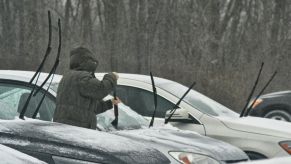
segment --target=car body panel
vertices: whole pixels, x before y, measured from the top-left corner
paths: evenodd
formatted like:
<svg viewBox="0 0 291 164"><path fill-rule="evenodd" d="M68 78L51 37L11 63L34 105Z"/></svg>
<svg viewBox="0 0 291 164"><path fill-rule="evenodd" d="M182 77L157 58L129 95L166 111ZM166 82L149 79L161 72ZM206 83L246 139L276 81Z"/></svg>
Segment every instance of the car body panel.
<svg viewBox="0 0 291 164"><path fill-rule="evenodd" d="M45 164L45 162L39 160L26 154L20 152L16 150L6 146L0 144L0 155L1 163L10 164Z"/></svg>
<svg viewBox="0 0 291 164"><path fill-rule="evenodd" d="M262 101L257 105L253 107L250 111L249 115L259 117L266 117L267 114L272 111L277 110L287 112L286 114L288 115L289 120L287 118L286 121L290 121L291 121L291 91L281 91L279 92L275 92L263 95L259 97L259 101L260 100Z"/></svg>
<svg viewBox="0 0 291 164"><path fill-rule="evenodd" d="M181 129L192 130L197 132L232 144L242 149L247 152L247 151L258 153L268 158L276 157L281 156L288 156L289 154L279 146L279 142L283 140L291 140L291 136L287 129L282 128L279 132L275 127L271 127L270 124L274 123L274 126L278 122L271 122L276 120L272 120L266 122L259 118L239 118L239 114L236 114L233 112L232 116L227 119L223 119L222 117L213 116L207 113L202 110L192 106L188 102L182 101L179 107L185 109L201 123L199 124L189 124L183 123L171 122L172 125ZM151 91L151 86L150 77L145 75L121 74L118 83L120 85L131 86L141 88L145 90ZM169 85L172 81L165 79L155 77L154 76L158 95L161 96L174 103L177 102L180 97L176 96L158 86L165 85ZM252 130L250 124L253 124L255 130ZM198 127L202 125L204 126L204 130ZM206 99L200 94L196 94L202 96L201 98Z"/></svg>
<svg viewBox="0 0 291 164"><path fill-rule="evenodd" d="M0 143L5 145L25 151L34 150L40 153L49 154L65 157L78 159L86 161L112 163L144 163L149 160L152 163L160 163L162 162L169 163L169 160L162 154L158 151L146 145L115 135L88 129L57 123L35 120L0 120Z"/></svg>

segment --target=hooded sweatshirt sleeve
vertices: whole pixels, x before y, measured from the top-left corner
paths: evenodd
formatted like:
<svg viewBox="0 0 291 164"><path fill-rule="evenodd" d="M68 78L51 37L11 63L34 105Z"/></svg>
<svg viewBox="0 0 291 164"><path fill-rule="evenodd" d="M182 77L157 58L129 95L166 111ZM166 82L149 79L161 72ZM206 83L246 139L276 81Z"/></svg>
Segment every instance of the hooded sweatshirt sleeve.
<svg viewBox="0 0 291 164"><path fill-rule="evenodd" d="M104 112L113 108L113 105L111 100L103 101L104 100L100 101L97 105L97 107L94 112L97 114L103 113Z"/></svg>
<svg viewBox="0 0 291 164"><path fill-rule="evenodd" d="M79 84L79 91L82 96L98 100L100 101L101 100L111 92L116 85L117 83L117 81L112 73L107 74L104 76L102 81L99 80L94 77L89 73L85 72L87 73L82 73L82 75L80 76L78 84Z"/></svg>

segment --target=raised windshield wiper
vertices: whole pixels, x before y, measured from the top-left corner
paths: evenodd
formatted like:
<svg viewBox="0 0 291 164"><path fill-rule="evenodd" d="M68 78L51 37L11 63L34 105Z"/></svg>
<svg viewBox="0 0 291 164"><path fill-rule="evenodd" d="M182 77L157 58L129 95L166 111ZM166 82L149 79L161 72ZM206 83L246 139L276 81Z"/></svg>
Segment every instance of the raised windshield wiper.
<svg viewBox="0 0 291 164"><path fill-rule="evenodd" d="M271 76L269 80L259 93L255 98L252 103L248 108L246 111L245 115L243 116L248 116L249 113L257 99L262 95L265 90L269 85L276 75L277 73L277 71L275 71L272 76Z"/></svg>
<svg viewBox="0 0 291 164"><path fill-rule="evenodd" d="M52 76L51 80L45 92L42 97L42 98L37 107L32 117L32 118L36 118L37 114L38 113L43 101L44 101L44 99L51 85L57 68L59 63L59 59L61 51L62 40L61 31L61 22L59 18L58 20L58 24L59 38L59 42L57 54L54 65L50 72L50 73L47 78L47 81L51 75ZM36 95L38 90L37 90L34 95L34 96ZM39 90L43 87L41 86L42 87L38 88Z"/></svg>
<svg viewBox="0 0 291 164"><path fill-rule="evenodd" d="M248 105L251 99L251 97L252 97L258 83L259 79L261 75L262 70L264 65L264 62L262 62L261 66L259 71L254 85L249 95L245 105L240 115L240 117L243 117L246 111Z"/></svg>
<svg viewBox="0 0 291 164"><path fill-rule="evenodd" d="M193 82L188 89L184 94L174 106L172 110L170 112L170 116L165 120L165 124L167 124L175 112L177 108L178 109L181 102L184 98L194 86L196 83L197 82Z"/></svg>
<svg viewBox="0 0 291 164"><path fill-rule="evenodd" d="M47 77L40 86L40 88L39 86L33 96L37 96L36 95L46 83L49 79L56 71L57 68L59 64L59 60L61 48L61 26L60 19L58 19L59 36L59 45L57 54L55 62L50 72L49 71L49 75Z"/></svg>
<svg viewBox="0 0 291 164"><path fill-rule="evenodd" d="M48 12L48 18L49 30L49 34L48 45L43 59L41 63L37 69L37 70L31 79L29 83L30 84L32 84L36 77L38 77L37 78L33 86L33 88L30 93L21 111L20 112L19 118L22 119L24 119L24 116L27 109L28 105L35 90L37 86L38 78L39 80L40 73L43 67L45 62L51 51L51 38L52 34L51 19L51 14L49 10Z"/></svg>
<svg viewBox="0 0 291 164"><path fill-rule="evenodd" d="M114 127L116 130L118 127L118 118L119 114L118 109L118 105L114 105L114 114L115 118L111 123ZM114 87L113 90L113 95L115 100L117 100L116 91L116 87Z"/></svg>
<svg viewBox="0 0 291 164"><path fill-rule="evenodd" d="M154 80L152 73L151 71L150 73L151 81L153 90L154 98L154 110L149 126L149 128L153 126L154 122L155 114L156 114L157 104L157 93Z"/></svg>

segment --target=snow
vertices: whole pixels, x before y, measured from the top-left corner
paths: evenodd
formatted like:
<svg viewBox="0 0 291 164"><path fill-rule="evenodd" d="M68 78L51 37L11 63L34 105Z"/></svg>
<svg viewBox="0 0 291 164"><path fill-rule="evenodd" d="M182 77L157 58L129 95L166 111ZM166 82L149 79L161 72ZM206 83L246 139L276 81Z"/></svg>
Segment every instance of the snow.
<svg viewBox="0 0 291 164"><path fill-rule="evenodd" d="M33 157L32 157L20 152L13 149L0 144L0 154L1 164L45 164L45 162L43 162Z"/></svg>

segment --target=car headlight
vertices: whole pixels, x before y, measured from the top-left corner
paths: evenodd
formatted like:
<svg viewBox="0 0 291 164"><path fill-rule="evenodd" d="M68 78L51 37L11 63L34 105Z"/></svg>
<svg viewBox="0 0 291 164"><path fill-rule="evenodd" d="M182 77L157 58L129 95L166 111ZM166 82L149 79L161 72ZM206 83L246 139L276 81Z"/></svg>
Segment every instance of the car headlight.
<svg viewBox="0 0 291 164"><path fill-rule="evenodd" d="M291 141L283 141L279 143L280 146L291 155Z"/></svg>
<svg viewBox="0 0 291 164"><path fill-rule="evenodd" d="M192 153L186 152L169 152L170 155L176 160L183 164L218 164L220 163L216 160L210 157L205 155Z"/></svg>

